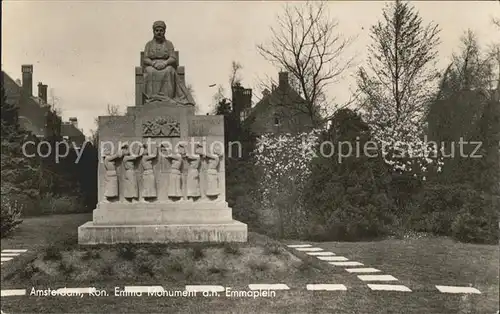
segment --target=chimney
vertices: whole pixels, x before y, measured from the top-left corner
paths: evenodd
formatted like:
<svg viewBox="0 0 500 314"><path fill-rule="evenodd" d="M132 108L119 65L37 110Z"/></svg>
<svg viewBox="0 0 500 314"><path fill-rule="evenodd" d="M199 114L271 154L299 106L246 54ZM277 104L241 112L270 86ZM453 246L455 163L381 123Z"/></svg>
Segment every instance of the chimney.
<svg viewBox="0 0 500 314"><path fill-rule="evenodd" d="M289 83L288 78L288 72L279 72L279 87L284 87L288 86Z"/></svg>
<svg viewBox="0 0 500 314"><path fill-rule="evenodd" d="M232 86L232 101L233 111L236 116L240 116L241 112L251 107L252 89L249 89L242 87L240 83L236 83L236 84Z"/></svg>
<svg viewBox="0 0 500 314"><path fill-rule="evenodd" d="M47 104L47 95L48 85L42 84L42 82L39 82L38 85L38 97L45 103L43 104Z"/></svg>
<svg viewBox="0 0 500 314"><path fill-rule="evenodd" d="M31 97L32 95L33 81L33 65L22 65L22 92L23 96L27 97Z"/></svg>
<svg viewBox="0 0 500 314"><path fill-rule="evenodd" d="M76 129L78 129L78 121L76 117L71 117L70 116L69 121Z"/></svg>

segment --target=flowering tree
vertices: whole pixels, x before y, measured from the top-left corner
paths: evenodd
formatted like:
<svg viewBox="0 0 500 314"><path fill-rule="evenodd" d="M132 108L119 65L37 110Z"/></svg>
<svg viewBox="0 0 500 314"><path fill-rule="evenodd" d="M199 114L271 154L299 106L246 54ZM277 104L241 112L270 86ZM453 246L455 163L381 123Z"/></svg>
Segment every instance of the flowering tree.
<svg viewBox="0 0 500 314"><path fill-rule="evenodd" d="M383 19L371 28L371 35L373 42L369 49L368 67L359 69L358 76L358 86L363 98L364 113L363 118L370 126L375 140L382 145L382 149L386 162L393 166L395 172L404 172L411 171L415 175L426 172L429 164L433 161L432 152L438 147L430 147L423 141L424 127L424 121L428 104L431 99L438 75L435 65L439 40L439 31L438 26L432 23L425 25L415 8L407 2L395 1L387 6L383 12Z"/></svg>
<svg viewBox="0 0 500 314"><path fill-rule="evenodd" d="M310 173L310 162L314 155L313 149L317 146L319 131L315 130L308 133L303 133L296 135L285 134L279 135L267 134L258 138L254 153L256 164L259 168L262 175L259 181L259 191L262 197L262 207L265 208L277 209L281 228L280 233L284 236L286 224L294 224L300 218L303 211L301 195L303 187Z"/></svg>

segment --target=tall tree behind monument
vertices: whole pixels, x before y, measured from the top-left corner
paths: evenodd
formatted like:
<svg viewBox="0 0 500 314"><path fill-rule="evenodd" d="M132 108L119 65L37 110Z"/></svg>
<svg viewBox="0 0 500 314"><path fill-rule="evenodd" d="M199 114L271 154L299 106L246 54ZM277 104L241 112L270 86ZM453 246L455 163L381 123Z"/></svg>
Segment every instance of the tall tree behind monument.
<svg viewBox="0 0 500 314"><path fill-rule="evenodd" d="M395 161L393 153L398 150L397 146L400 141L414 145L420 141L423 134L424 119L429 103L434 95L439 72L436 70L437 50L439 42L439 30L438 25L431 23L425 24L416 9L409 2L395 1L385 7L382 13L382 20L371 27L370 32L372 43L369 47L369 54L366 67L360 67L357 76L358 86L363 114L363 118L370 126L376 140L386 145L388 162Z"/></svg>
<svg viewBox="0 0 500 314"><path fill-rule="evenodd" d="M428 126L428 135L431 140L444 143L444 153L451 157L447 159L443 167L443 173L439 175L439 180L449 183L469 183L482 190L490 191L497 186L498 178L498 144L500 140L498 133L500 125L499 119L498 86L497 74L498 61L495 55L480 45L475 34L469 30L462 36L460 51L452 56L452 61L446 70L441 81L436 99L431 104L427 118ZM483 158L466 158L459 156L458 147L454 147L461 139L467 142L474 141L479 141L483 144L477 154L482 154ZM463 144L465 154L471 154L476 148L476 144ZM451 156L454 150L456 156Z"/></svg>

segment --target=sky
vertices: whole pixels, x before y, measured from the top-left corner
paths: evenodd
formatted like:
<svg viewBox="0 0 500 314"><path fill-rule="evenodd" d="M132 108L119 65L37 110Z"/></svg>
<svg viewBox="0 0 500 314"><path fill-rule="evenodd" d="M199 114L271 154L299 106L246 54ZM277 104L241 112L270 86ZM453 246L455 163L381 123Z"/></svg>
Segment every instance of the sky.
<svg viewBox="0 0 500 314"><path fill-rule="evenodd" d="M152 22L163 19L167 25L167 39L171 40L180 54L180 64L186 67L186 82L192 85L200 115L208 112L213 105L213 96L218 89L211 84L223 85L229 98L229 78L232 60L241 63L242 86L254 89L254 102L262 95L258 84L266 77L277 79L279 70L259 55L255 45L267 42L271 35L270 29L276 22L276 15L281 12L286 1L124 1L11 1L3 1L2 20L2 70L15 79L21 78L21 64L30 64L34 65L33 94L37 95L37 82L49 85L49 92L56 100L56 107L61 110L64 121L74 116L86 135L90 135L90 130L96 128L94 121L97 116L105 115L107 104L117 105L124 113L127 106L133 106L135 101L135 67L139 65L140 52L152 37ZM445 66L452 53L458 49L461 35L469 28L477 34L481 44L487 45L500 40L500 31L491 24L491 17L500 18L500 1L412 1L424 21L438 23L441 28L441 43L439 47L440 65ZM363 65L370 40L369 28L380 19L385 1L331 1L327 3L329 14L337 19L339 33L346 37L355 37L354 41L344 53L355 58L354 66L344 73L344 77L328 89L329 97L341 103L347 100L354 85L353 75L357 67Z"/></svg>

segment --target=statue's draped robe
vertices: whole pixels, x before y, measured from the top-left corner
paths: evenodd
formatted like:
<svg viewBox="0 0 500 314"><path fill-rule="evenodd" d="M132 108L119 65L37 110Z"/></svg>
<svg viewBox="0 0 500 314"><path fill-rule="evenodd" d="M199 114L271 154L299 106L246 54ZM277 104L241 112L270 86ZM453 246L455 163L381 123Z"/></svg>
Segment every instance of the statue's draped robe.
<svg viewBox="0 0 500 314"><path fill-rule="evenodd" d="M207 178L206 196L217 196L220 194L219 187L219 180L218 165L220 161L218 156L214 156L213 158L208 161Z"/></svg>
<svg viewBox="0 0 500 314"><path fill-rule="evenodd" d="M156 182L154 172L152 166L152 162L151 160L155 157L147 156L140 160L143 166L142 183L142 197L146 198L150 198L157 197Z"/></svg>
<svg viewBox="0 0 500 314"><path fill-rule="evenodd" d="M123 191L124 197L129 199L134 198L138 198L138 189L137 180L134 163L136 157L125 156L123 160L124 162L124 166L125 170L123 184Z"/></svg>
<svg viewBox="0 0 500 314"><path fill-rule="evenodd" d="M146 101L157 100L171 99L180 104L189 104L194 105L194 99L184 84L179 77L176 70L177 66L177 59L175 64L170 64L165 69L159 70L149 65L144 65L145 69L144 79L145 81L145 94L147 98ZM151 61L160 60L165 61L170 58L175 58L174 46L169 40L164 40L161 44L154 39L145 44L144 57L153 60Z"/></svg>
<svg viewBox="0 0 500 314"><path fill-rule="evenodd" d="M188 161L189 163L186 180L187 194L188 197L201 197L200 189L199 174L199 169L201 160L199 155L190 156Z"/></svg>
<svg viewBox="0 0 500 314"><path fill-rule="evenodd" d="M118 179L116 169L114 165L112 159L111 161L109 157L104 158L105 171L106 169L105 178L105 194L104 192L105 197L110 198L117 197L118 195Z"/></svg>
<svg viewBox="0 0 500 314"><path fill-rule="evenodd" d="M174 155L171 159L171 168L169 172L167 190L168 188L168 197L182 197L181 175L182 157L181 155Z"/></svg>

